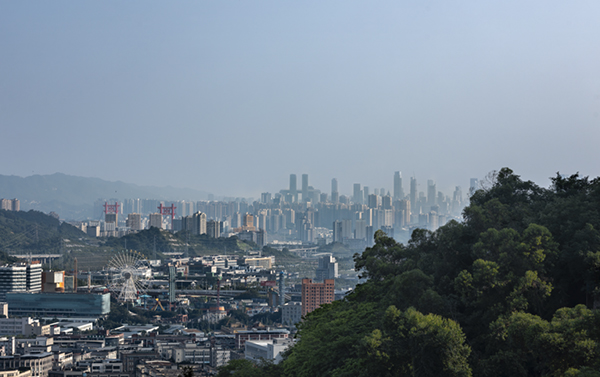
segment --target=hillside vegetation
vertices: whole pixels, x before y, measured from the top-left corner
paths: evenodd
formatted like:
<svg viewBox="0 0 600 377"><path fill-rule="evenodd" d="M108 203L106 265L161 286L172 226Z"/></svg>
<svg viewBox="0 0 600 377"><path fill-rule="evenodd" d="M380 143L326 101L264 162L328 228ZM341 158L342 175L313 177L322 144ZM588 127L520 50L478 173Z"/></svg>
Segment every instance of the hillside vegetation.
<svg viewBox="0 0 600 377"><path fill-rule="evenodd" d="M54 252L58 252L61 246L61 239L75 240L88 239L87 235L76 228L53 217L37 211L10 211L0 210L0 250L9 253L17 253L42 252L47 253Z"/></svg>
<svg viewBox="0 0 600 377"><path fill-rule="evenodd" d="M280 364L257 367L238 359L220 371L222 376L236 370L247 376L594 376L600 376L600 314L593 309L600 295L600 180L573 175L567 178L557 174L549 189L544 189L504 168L494 178L490 186L474 193L465 211L463 224L453 221L434 232L416 230L407 245L399 244L380 231L375 234L375 245L354 257L356 269L369 279L344 300L327 305L309 314L299 328L299 341Z"/></svg>

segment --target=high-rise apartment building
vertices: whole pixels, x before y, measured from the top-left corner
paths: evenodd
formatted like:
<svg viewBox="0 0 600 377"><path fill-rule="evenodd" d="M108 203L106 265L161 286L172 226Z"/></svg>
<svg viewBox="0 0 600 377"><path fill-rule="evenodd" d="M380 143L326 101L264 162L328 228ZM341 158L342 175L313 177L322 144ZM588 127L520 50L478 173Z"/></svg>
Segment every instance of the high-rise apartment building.
<svg viewBox="0 0 600 377"><path fill-rule="evenodd" d="M149 228L156 227L154 228L162 229L162 215L159 213L153 213L149 214L149 225L148 223Z"/></svg>
<svg viewBox="0 0 600 377"><path fill-rule="evenodd" d="M375 194L370 194L372 195L369 195L368 207L371 209L377 209L380 205L381 201L381 197L379 195Z"/></svg>
<svg viewBox="0 0 600 377"><path fill-rule="evenodd" d="M196 235L200 235L208 233L207 232L207 215L204 213L200 212L196 212L193 216L193 228L192 233Z"/></svg>
<svg viewBox="0 0 600 377"><path fill-rule="evenodd" d="M386 195L382 197L382 208L385 209L392 209L392 197L388 195Z"/></svg>
<svg viewBox="0 0 600 377"><path fill-rule="evenodd" d="M335 220L333 224L333 242L342 243L343 241L343 234L342 221L340 220Z"/></svg>
<svg viewBox="0 0 600 377"><path fill-rule="evenodd" d="M141 215L140 213L129 213L126 222L126 226L130 229L135 231L142 230Z"/></svg>
<svg viewBox="0 0 600 377"><path fill-rule="evenodd" d="M221 235L221 222L215 220L211 220L206 222L206 234L210 237L215 238L219 238Z"/></svg>
<svg viewBox="0 0 600 377"><path fill-rule="evenodd" d="M16 199L0 199L0 209L10 211L20 211L20 202L19 200L15 198Z"/></svg>
<svg viewBox="0 0 600 377"><path fill-rule="evenodd" d="M116 213L106 213L105 216L105 223L114 223L116 228L118 222L118 214Z"/></svg>
<svg viewBox="0 0 600 377"><path fill-rule="evenodd" d="M306 279L302 279L302 315L304 316L324 304L334 302L334 279L327 279L322 283L313 283L311 279Z"/></svg>
<svg viewBox="0 0 600 377"><path fill-rule="evenodd" d="M355 221L355 223L354 238L362 240L366 239L366 220L362 219L359 219Z"/></svg>
<svg viewBox="0 0 600 377"><path fill-rule="evenodd" d="M317 281L324 281L328 279L334 279L338 277L338 264L336 260L333 256L330 255L319 258L318 267L315 272Z"/></svg>
<svg viewBox="0 0 600 377"><path fill-rule="evenodd" d="M266 204L270 204L272 201L272 197L271 193L267 192L263 193L261 193L261 203Z"/></svg>
<svg viewBox="0 0 600 377"><path fill-rule="evenodd" d="M402 213L403 219L402 223L403 222L402 226L406 226L411 223L410 222L411 210L411 202L408 200L403 200L399 201L399 208L396 210L403 211L403 215Z"/></svg>

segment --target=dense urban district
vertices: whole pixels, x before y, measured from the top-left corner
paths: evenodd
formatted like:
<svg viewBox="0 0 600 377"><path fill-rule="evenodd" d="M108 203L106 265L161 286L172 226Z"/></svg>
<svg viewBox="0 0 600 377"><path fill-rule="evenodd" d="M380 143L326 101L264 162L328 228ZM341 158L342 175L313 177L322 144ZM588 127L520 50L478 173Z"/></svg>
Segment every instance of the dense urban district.
<svg viewBox="0 0 600 377"><path fill-rule="evenodd" d="M405 195L400 172L395 173L393 192L354 185L353 196L340 195L334 178L330 195L310 187L305 174L299 189L292 173L289 187L276 194L263 193L258 201L239 200L171 201L108 198L96 200L94 219L64 222L57 213L20 210L19 198L1 200L0 220L0 376L390 376L600 376L600 188L600 179L556 174L548 189L521 178L506 167L488 176L484 185L472 179L465 203L461 188L457 186L451 197L437 191L434 181L428 181L427 192L418 192L414 177Z"/></svg>

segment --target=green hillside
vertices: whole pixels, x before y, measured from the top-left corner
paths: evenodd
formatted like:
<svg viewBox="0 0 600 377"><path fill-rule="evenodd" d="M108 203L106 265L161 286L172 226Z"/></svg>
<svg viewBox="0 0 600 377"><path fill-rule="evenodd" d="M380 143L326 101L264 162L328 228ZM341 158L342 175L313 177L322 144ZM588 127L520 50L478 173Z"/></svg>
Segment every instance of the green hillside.
<svg viewBox="0 0 600 377"><path fill-rule="evenodd" d="M87 235L76 228L53 217L37 211L10 211L0 210L0 250L9 254L34 253L56 253L65 247L65 242L80 242L81 240L88 239Z"/></svg>

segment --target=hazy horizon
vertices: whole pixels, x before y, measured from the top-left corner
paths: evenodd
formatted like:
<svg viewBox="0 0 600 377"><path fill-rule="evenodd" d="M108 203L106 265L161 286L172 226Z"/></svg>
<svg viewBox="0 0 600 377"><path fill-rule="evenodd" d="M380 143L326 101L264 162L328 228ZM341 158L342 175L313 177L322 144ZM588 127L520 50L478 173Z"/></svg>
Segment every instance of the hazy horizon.
<svg viewBox="0 0 600 377"><path fill-rule="evenodd" d="M505 167L545 188L556 173L600 177L600 151L595 145L600 135L600 29L596 17L600 8L599 2L503 2L498 4L429 2L376 2L229 3L180 1L165 3L139 1L57 2L3 2L0 6L0 48L0 119L5 143L0 151L0 174L22 176L62 173L147 186L191 188L223 196L251 197L289 187L289 174L308 174L310 185L329 193L331 179L337 177L341 193L351 194L353 183L391 190L394 171L402 171L405 192L414 173L423 192L428 179L434 179L442 192L460 185L466 194L470 178L483 178L491 171Z"/></svg>

